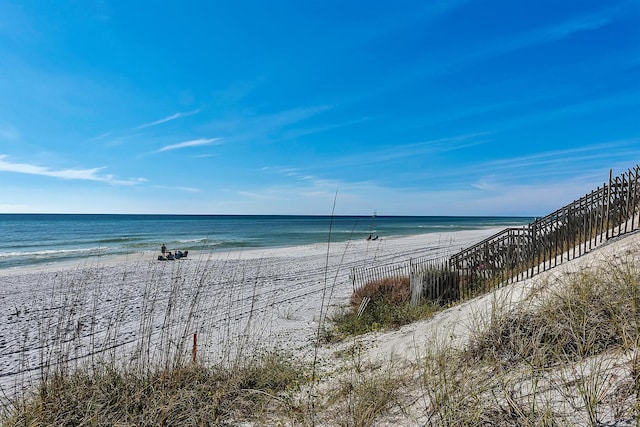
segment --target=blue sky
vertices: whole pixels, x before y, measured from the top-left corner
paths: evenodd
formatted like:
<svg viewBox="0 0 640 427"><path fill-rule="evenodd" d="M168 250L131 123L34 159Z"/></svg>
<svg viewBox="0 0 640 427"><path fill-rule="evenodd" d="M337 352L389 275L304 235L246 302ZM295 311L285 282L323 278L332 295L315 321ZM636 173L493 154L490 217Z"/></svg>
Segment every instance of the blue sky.
<svg viewBox="0 0 640 427"><path fill-rule="evenodd" d="M640 162L640 1L576 1L332 1L74 1L0 0L0 212L267 214L331 214L335 197L335 214L384 215L544 215L598 187L608 178L609 168L618 174Z"/></svg>

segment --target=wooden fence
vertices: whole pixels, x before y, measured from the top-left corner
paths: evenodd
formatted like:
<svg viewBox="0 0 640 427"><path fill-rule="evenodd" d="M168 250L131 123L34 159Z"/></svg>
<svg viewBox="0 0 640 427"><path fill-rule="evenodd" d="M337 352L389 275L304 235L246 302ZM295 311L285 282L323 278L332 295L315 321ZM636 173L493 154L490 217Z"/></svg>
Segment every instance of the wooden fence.
<svg viewBox="0 0 640 427"><path fill-rule="evenodd" d="M442 264L442 256L424 256L426 257L411 258L403 262L377 266L373 267L358 267L351 270L350 278L352 282L354 291L370 282L387 278L408 277L415 273L431 269L436 264Z"/></svg>
<svg viewBox="0 0 640 427"><path fill-rule="evenodd" d="M418 271L412 272L410 276L411 298L411 303L415 305L424 299L432 301L446 302L460 299L464 297L461 292L467 289L460 286L461 281L458 272L447 263L442 260L433 260L428 268Z"/></svg>
<svg viewBox="0 0 640 427"><path fill-rule="evenodd" d="M532 276L587 253L605 241L640 228L638 215L640 210L640 165L635 167L614 178L610 170L609 181L583 197L544 217L537 219L527 226L516 228L508 228L448 258L415 260L410 260L402 264L376 269L352 269L352 279L355 288L373 280L397 276L407 276L411 277L412 299L414 303L421 298L447 300L463 298Z"/></svg>

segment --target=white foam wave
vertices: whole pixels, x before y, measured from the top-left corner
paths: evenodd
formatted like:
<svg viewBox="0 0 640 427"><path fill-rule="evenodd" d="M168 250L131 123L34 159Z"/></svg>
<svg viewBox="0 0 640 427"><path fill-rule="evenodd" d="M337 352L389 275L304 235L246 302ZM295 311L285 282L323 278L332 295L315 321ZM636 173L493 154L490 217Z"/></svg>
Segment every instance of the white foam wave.
<svg viewBox="0 0 640 427"><path fill-rule="evenodd" d="M33 258L38 257L53 257L78 254L96 253L103 253L111 251L114 248L104 247L92 247L90 248L60 249L54 249L26 252L0 252L0 258L19 257L29 257Z"/></svg>
<svg viewBox="0 0 640 427"><path fill-rule="evenodd" d="M197 238L199 239L194 239L178 240L178 243L184 244L193 243L210 243L211 241L210 239L204 238Z"/></svg>

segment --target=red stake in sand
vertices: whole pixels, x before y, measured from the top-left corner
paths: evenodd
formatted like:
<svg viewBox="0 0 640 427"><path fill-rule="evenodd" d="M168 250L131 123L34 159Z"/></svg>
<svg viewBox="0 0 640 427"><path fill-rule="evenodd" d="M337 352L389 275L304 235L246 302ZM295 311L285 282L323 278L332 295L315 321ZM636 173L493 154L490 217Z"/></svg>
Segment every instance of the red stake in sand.
<svg viewBox="0 0 640 427"><path fill-rule="evenodd" d="M194 333L193 338L192 357L192 361L194 365L196 363L197 347L197 333Z"/></svg>

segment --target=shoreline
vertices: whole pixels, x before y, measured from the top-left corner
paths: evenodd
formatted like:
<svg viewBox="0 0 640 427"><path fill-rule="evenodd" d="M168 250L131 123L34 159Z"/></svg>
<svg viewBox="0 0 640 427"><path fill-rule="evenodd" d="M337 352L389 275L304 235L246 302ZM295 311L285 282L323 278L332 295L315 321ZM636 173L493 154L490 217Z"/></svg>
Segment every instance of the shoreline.
<svg viewBox="0 0 640 427"><path fill-rule="evenodd" d="M0 268L0 277L7 275L38 272L43 273L72 270L80 268L89 268L103 266L110 266L120 263L135 263L151 261L164 262L173 262L171 261L158 261L157 256L161 254L159 249L156 251L146 250L120 254L102 254L58 261L49 261L33 264ZM310 249L318 252L330 250L332 246L341 246L353 244L357 245L366 239L329 242L320 242L297 245L258 247L246 247L215 249L208 251L196 249L189 249L189 255L186 259L174 260L180 262L204 258L216 259L236 257L241 258L259 258L273 256L294 256L302 251L307 253ZM444 235L453 237L457 235L463 236L472 235L484 236L477 240L490 236L504 229L504 227L489 227L483 229L448 231L407 235L399 235L384 237L374 241L367 241L371 244L383 242L392 242L406 240L423 239L427 242L434 242L433 236L438 236L438 241ZM467 241L466 237L462 240Z"/></svg>
<svg viewBox="0 0 640 427"><path fill-rule="evenodd" d="M6 233L4 241L0 242L0 270L49 264L82 263L90 259L102 259L117 255L134 256L138 253L159 250L163 242L171 250L206 251L220 251L224 252L297 246L318 243L353 241L366 238L369 233L385 239L421 234L438 234L461 231L480 231L489 228L524 226L530 218L492 217L380 217L380 221L374 226L350 217L319 217L294 217L295 221L280 220L269 217L241 217L239 221L225 217L214 219L188 220L181 216L161 219L148 218L141 220L118 216L115 220L109 215L103 218L52 220L46 215L34 221L19 218L2 224Z"/></svg>

